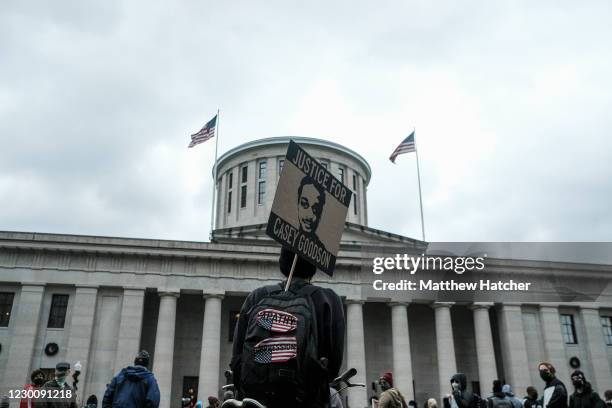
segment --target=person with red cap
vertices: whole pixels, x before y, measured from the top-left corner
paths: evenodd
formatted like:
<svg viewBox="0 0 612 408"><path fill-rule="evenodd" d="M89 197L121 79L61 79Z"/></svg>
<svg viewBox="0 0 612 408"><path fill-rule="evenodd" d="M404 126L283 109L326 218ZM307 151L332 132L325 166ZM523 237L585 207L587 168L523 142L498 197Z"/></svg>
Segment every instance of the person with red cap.
<svg viewBox="0 0 612 408"><path fill-rule="evenodd" d="M398 389L394 388L393 383L393 376L391 372L386 372L380 377L379 382L382 392L379 397L378 408L408 408L406 401L404 397Z"/></svg>

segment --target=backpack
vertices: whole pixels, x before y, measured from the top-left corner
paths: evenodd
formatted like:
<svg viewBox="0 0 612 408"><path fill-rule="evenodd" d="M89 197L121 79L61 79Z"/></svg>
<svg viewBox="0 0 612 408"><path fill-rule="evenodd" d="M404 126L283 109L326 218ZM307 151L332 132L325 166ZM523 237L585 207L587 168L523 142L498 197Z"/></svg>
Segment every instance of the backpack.
<svg viewBox="0 0 612 408"><path fill-rule="evenodd" d="M394 388L390 388L385 392L389 392L392 397L390 402L391 402L390 408L408 408L408 405L407 405L404 397L398 389Z"/></svg>
<svg viewBox="0 0 612 408"><path fill-rule="evenodd" d="M327 376L322 374L322 366L318 359L318 346L316 316L311 295L321 288L302 282L297 282L286 292L281 284L266 287L267 294L250 309L241 358L241 376L240 383L244 396L256 399L268 405L276 405L281 402L297 407L305 404L305 401L316 397L321 386L321 380L327 381Z"/></svg>
<svg viewBox="0 0 612 408"><path fill-rule="evenodd" d="M491 401L490 407L493 408L514 408L514 406L511 401L507 398L501 398L494 396L493 396L489 398L490 403Z"/></svg>

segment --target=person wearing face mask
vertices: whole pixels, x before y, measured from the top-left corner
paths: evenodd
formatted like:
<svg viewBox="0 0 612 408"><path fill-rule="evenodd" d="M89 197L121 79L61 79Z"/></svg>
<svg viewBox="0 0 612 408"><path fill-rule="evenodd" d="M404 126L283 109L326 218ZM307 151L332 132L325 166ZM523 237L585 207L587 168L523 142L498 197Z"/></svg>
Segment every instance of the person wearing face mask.
<svg viewBox="0 0 612 408"><path fill-rule="evenodd" d="M391 372L387 372L382 375L379 380L379 384L382 391L379 397L378 402L378 408L409 408L404 397L399 390L393 387L393 377Z"/></svg>
<svg viewBox="0 0 612 408"><path fill-rule="evenodd" d="M444 408L476 408L479 404L479 399L471 392L467 390L467 379L465 374L461 373L457 373L451 377L451 383L452 393L447 395L443 400Z"/></svg>
<svg viewBox="0 0 612 408"><path fill-rule="evenodd" d="M36 390L41 388L45 383L45 375L43 371L39 369L32 371L30 378L31 378L31 383L25 384L24 389L26 392L30 390ZM41 405L37 399L33 398L22 398L20 402L20 408L36 408Z"/></svg>
<svg viewBox="0 0 612 408"><path fill-rule="evenodd" d="M607 390L604 392L604 396L606 407L607 408L612 408L612 390Z"/></svg>
<svg viewBox="0 0 612 408"><path fill-rule="evenodd" d="M541 362L538 366L539 373L541 378L545 383L545 386L543 398L543 408L568 408L567 400L568 396L567 390L564 384L560 380L556 378L556 372L555 368L552 364L545 362Z"/></svg>
<svg viewBox="0 0 612 408"><path fill-rule="evenodd" d="M586 379L583 372L579 370L577 370L572 373L571 377L572 383L575 389L574 393L570 397L569 408L605 408L605 403L592 388L590 383Z"/></svg>
<svg viewBox="0 0 612 408"><path fill-rule="evenodd" d="M425 408L437 408L437 402L435 398L429 398L426 402L425 404Z"/></svg>
<svg viewBox="0 0 612 408"><path fill-rule="evenodd" d="M57 398L52 398L46 397L43 408L77 408L76 399L76 394L74 388L69 385L68 382L70 374L70 364L66 362L61 362L56 365L55 372L55 378L45 383L43 388L51 394L57 391L62 391L63 397Z"/></svg>

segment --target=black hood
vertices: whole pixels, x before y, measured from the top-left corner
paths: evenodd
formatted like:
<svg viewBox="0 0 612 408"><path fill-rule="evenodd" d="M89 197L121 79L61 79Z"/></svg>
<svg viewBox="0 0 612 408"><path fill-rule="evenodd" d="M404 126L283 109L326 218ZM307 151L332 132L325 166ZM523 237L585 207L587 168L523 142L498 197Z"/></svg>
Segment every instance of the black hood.
<svg viewBox="0 0 612 408"><path fill-rule="evenodd" d="M461 373L455 373L451 378L450 382L452 383L454 379L456 381L460 384L460 387L461 391L465 391L467 387L467 379L465 374Z"/></svg>
<svg viewBox="0 0 612 408"><path fill-rule="evenodd" d="M316 267L307 261L303 258L298 256L298 257L294 271L294 277L300 277L306 279L310 279L316 272ZM290 250L283 247L281 251L279 259L279 263L280 269L282 274L287 277L289 276L295 253Z"/></svg>

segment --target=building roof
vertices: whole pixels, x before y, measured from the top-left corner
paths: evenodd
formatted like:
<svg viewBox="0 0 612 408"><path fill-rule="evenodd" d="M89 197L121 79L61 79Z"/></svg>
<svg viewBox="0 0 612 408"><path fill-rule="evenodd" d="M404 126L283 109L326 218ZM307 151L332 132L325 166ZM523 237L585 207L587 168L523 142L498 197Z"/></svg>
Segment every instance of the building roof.
<svg viewBox="0 0 612 408"><path fill-rule="evenodd" d="M366 171L366 176L365 180L367 185L369 183L371 176L371 169L369 164L361 155L346 147L336 143L327 140L315 138L299 136L279 136L255 140L242 144L227 151L218 158L217 165L220 166L226 161L240 153L245 151L264 146L279 145L284 145L288 144L290 140L302 145L311 145L330 148L341 152L353 158L363 165Z"/></svg>
<svg viewBox="0 0 612 408"><path fill-rule="evenodd" d="M416 250L420 253L426 250L427 246L426 242L400 235L349 222L345 222L344 233L341 242L341 248L357 247L361 247L365 245L383 245ZM265 234L267 223L265 223L217 229L212 232L212 242L225 243L231 243L243 241L253 244L262 243L260 244L269 245L274 242L270 237Z"/></svg>

